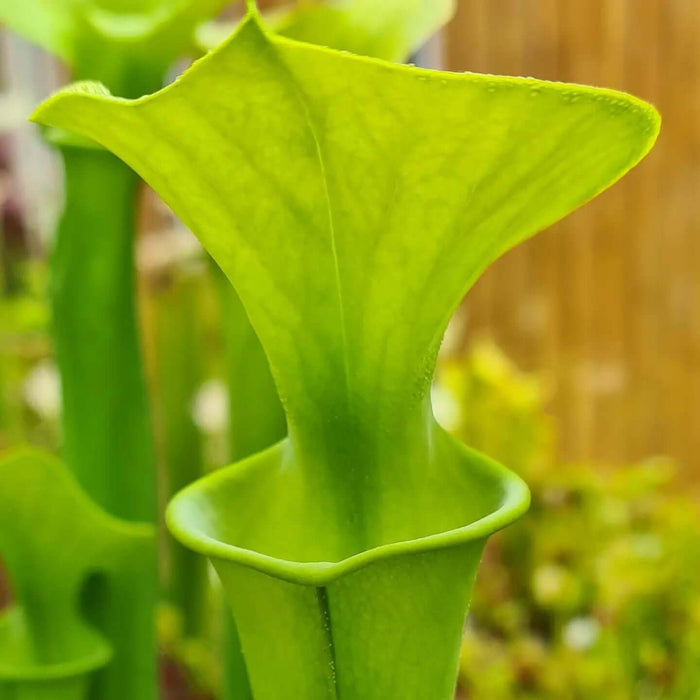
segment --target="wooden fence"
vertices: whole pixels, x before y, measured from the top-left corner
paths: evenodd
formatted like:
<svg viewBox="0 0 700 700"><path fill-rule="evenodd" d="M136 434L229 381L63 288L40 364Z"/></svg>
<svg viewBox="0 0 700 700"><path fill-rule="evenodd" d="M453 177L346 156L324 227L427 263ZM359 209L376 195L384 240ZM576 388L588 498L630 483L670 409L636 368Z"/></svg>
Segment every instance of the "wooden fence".
<svg viewBox="0 0 700 700"><path fill-rule="evenodd" d="M523 368L541 372L553 390L552 411L559 423L562 455L570 459L595 459L619 463L655 454L669 454L678 460L688 478L700 478L700 332L700 1L691 0L460 0L458 14L445 36L445 62L449 69L524 75L625 89L656 104L665 123L656 151L637 170L596 201L498 261L466 299L467 334L489 333Z"/></svg>

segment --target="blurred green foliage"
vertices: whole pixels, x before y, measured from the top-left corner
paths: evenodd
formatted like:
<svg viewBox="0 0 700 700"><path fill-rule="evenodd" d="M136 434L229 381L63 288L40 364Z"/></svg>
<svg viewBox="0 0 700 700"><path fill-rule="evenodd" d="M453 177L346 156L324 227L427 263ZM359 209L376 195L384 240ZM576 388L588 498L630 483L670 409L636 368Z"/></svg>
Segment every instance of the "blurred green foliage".
<svg viewBox="0 0 700 700"><path fill-rule="evenodd" d="M461 360L444 361L435 404L449 428L468 443L497 458L525 478L533 492L531 513L490 541L480 573L461 655L460 687L469 700L551 699L564 700L640 700L647 699L692 700L700 697L700 525L697 500L678 483L673 463L659 458L626 467L606 470L601 465L559 464L556 457L553 421L545 413L546 396L541 383L517 370L492 343L479 343Z"/></svg>
<svg viewBox="0 0 700 700"><path fill-rule="evenodd" d="M46 295L46 267L35 261L16 263L14 271L22 281L22 292L0 296L0 450L24 443L53 450L60 438L59 404L60 400L58 382L50 359L51 349L48 337L49 311Z"/></svg>

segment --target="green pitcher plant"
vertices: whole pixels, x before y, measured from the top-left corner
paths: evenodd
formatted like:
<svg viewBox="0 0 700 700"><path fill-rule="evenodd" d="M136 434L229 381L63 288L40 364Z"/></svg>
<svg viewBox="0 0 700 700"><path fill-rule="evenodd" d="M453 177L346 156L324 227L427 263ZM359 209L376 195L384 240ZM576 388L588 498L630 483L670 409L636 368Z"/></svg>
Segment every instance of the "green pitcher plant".
<svg viewBox="0 0 700 700"><path fill-rule="evenodd" d="M289 38L395 62L403 62L427 41L452 18L456 9L457 0L383 0L380 4L373 0L301 0L295 4L282 6L264 14L265 25L277 34ZM211 50L228 37L233 27L229 23L210 22L202 24L197 33L198 44L205 50Z"/></svg>
<svg viewBox="0 0 700 700"><path fill-rule="evenodd" d="M524 483L497 463L450 438L433 418L429 391L441 338L453 311L486 266L509 249L577 208L617 180L648 152L659 130L659 118L652 106L621 92L530 79L436 72L351 55L269 34L252 2L246 19L228 41L194 65L176 83L149 97L133 100L112 97L102 85L82 82L59 93L37 109L34 120L98 142L124 160L153 187L195 233L235 287L267 355L286 416L289 436L275 446L207 477L182 491L169 506L168 525L178 539L214 562L236 619L255 699L448 699L454 691L460 637L478 563L486 538L525 512L529 495Z"/></svg>
<svg viewBox="0 0 700 700"><path fill-rule="evenodd" d="M116 651L104 633L103 604L124 578L139 579L145 564L154 557L154 540L151 526L125 522L105 513L88 498L65 467L55 457L34 450L24 449L0 457L0 554L10 570L16 600L10 608L0 612L0 700L86 700L93 697L93 674L108 665L116 653L132 657L124 659L134 676L150 660L139 656L140 649ZM125 682L124 686L142 694L131 697L147 697L148 688Z"/></svg>

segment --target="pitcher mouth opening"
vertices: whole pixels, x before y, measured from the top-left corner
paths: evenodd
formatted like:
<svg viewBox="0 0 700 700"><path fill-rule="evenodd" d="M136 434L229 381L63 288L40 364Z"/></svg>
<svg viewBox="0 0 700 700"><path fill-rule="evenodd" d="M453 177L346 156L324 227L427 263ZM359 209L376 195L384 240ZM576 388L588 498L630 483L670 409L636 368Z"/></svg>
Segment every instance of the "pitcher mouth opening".
<svg viewBox="0 0 700 700"><path fill-rule="evenodd" d="M321 586L377 561L406 554L413 554L455 547L472 542L481 541L515 521L528 510L530 502L529 489L522 479L495 461L455 441L456 448L471 466L477 465L476 483L482 487L485 483L489 488L488 505L477 515L446 529L425 532L416 537L380 542L361 551L339 558L296 558L253 545L244 528L228 527L228 523L236 520L235 504L226 503L225 497L238 491L244 493L257 478L269 485L269 473L282 450L284 441L272 448L204 477L177 494L166 511L166 523L173 536L185 546L210 558L244 566L283 580L304 585ZM286 522L287 529L296 527L299 523ZM279 536L284 539L285 529L280 525Z"/></svg>

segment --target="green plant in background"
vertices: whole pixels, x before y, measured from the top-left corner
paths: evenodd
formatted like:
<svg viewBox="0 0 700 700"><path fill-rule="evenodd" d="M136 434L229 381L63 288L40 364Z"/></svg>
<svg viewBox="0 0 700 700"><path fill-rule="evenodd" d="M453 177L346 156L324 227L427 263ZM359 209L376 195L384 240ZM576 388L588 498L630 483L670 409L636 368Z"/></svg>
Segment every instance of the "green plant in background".
<svg viewBox="0 0 700 700"><path fill-rule="evenodd" d="M23 290L21 294L0 297L0 449L27 442L48 449L53 448L60 432L55 393L42 391L51 366L45 363L50 355L50 345L47 338L47 329L49 322L49 311L46 299L46 270L40 265L26 263L17 272L23 281Z"/></svg>
<svg viewBox="0 0 700 700"><path fill-rule="evenodd" d="M303 0L295 5L284 6L265 15L266 25L278 35L301 41L395 62L404 62L411 53L422 46L436 31L450 20L456 8L456 0L386 0L379 4L371 0ZM204 23L198 33L199 44L207 51L215 48L230 35L233 26L225 23Z"/></svg>
<svg viewBox="0 0 700 700"><path fill-rule="evenodd" d="M3 456L0 461L0 551L11 572L16 603L0 615L0 699L5 700L88 700L92 673L106 666L113 652L109 640L102 636L105 595L114 576L119 580L126 575L138 580L146 563L154 557L154 543L150 527L117 520L101 511L84 494L70 475L56 459L43 453L27 450ZM137 656L140 650L134 650L129 666L136 675L140 667L149 665L149 659Z"/></svg>
<svg viewBox="0 0 700 700"><path fill-rule="evenodd" d="M429 391L437 349L451 312L482 270L496 257L600 192L641 159L656 138L659 118L651 107L622 93L522 79L440 73L392 65L268 35L253 7L232 39L196 64L177 83L151 97L133 101L114 98L94 83L75 86L48 101L35 114L36 121L77 132L114 150L152 186L194 232L234 284L265 349L285 410L290 437L272 448L187 488L171 505L168 524L183 542L212 558L235 614L255 698L448 698L453 693L462 625L478 560L486 537L524 512L529 498L521 480L449 437L432 419Z"/></svg>
<svg viewBox="0 0 700 700"><path fill-rule="evenodd" d="M430 38L437 29L447 23L452 16L456 7L456 0L409 0L378 3L368 0L337 1L322 4L318 2L304 3L293 13L280 13L271 27L279 34L297 40L349 51L364 56L370 56L396 62L404 62L409 54Z"/></svg>
<svg viewBox="0 0 700 700"><path fill-rule="evenodd" d="M57 354L64 386L65 453L70 467L94 495L112 511L132 519L155 520L155 480L148 415L134 318L132 245L135 222L137 177L101 148L52 132L52 136L62 148L66 171L66 203L57 239L52 278ZM76 79L97 78L121 96L141 96L161 87L167 69L177 57L193 48L192 37L196 24L217 11L226 1L136 3L130 0L63 1L50 4L10 0L4 4L0 16L14 30L50 50L68 62Z"/></svg>
<svg viewBox="0 0 700 700"><path fill-rule="evenodd" d="M201 336L198 317L201 305L201 282L195 275L176 269L171 272L165 289L157 291L152 318L157 358L154 407L165 462L167 483L165 493L174 493L191 483L194 469L201 474L202 456L201 437L191 417L193 396L202 376ZM185 548L178 545L166 547L169 568L167 598L182 619L182 631L187 637L202 636L205 630L207 586L205 565Z"/></svg>
<svg viewBox="0 0 700 700"><path fill-rule="evenodd" d="M583 464L560 464L556 458L553 424L544 411L546 399L541 382L517 371L491 343L477 343L465 358L443 361L439 372L441 406L455 435L509 463L532 486L533 504L529 516L492 540L485 556L475 594L461 658L460 681L469 698L494 700L567 698L625 700L662 697L674 700L698 698L700 579L698 505L692 494L681 493L671 463L658 459L609 471Z"/></svg>
<svg viewBox="0 0 700 700"><path fill-rule="evenodd" d="M134 306L133 240L135 227L138 178L118 160L95 145L52 131L48 137L60 148L65 170L65 201L51 264L51 292L55 346L63 393L63 449L65 461L91 497L113 515L133 521L155 522L157 517L156 476L148 404L141 362ZM193 47L195 25L217 12L225 0L150 0L146 3L129 0L59 0L47 4L38 0L6 0L0 9L0 21L65 60L76 79L99 79L117 94L135 97L158 90L173 60ZM114 659L99 678L100 698L155 697L156 678L153 612L157 591L156 556L140 576L113 580L106 634L114 646ZM140 657L138 672L126 662Z"/></svg>

